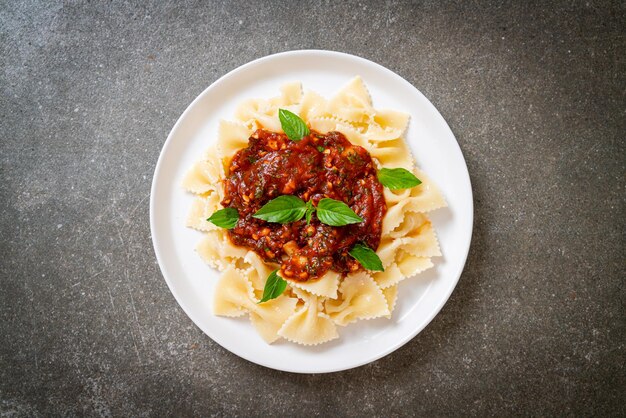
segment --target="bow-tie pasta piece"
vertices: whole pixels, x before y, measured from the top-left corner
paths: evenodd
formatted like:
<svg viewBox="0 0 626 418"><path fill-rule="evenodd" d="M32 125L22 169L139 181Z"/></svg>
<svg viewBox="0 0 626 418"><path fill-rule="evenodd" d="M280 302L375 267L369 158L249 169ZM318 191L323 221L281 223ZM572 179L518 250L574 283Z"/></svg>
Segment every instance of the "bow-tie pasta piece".
<svg viewBox="0 0 626 418"><path fill-rule="evenodd" d="M296 291L304 300L304 305L300 308L290 317L285 322L278 332L279 335L292 342L305 345L317 345L338 338L338 334L335 324L323 310L323 298L300 291Z"/></svg>
<svg viewBox="0 0 626 418"><path fill-rule="evenodd" d="M250 318L253 325L257 331L267 343L271 343L277 340L281 336L277 333L283 325L294 313L297 305L298 299L289 297L284 294L276 298L260 304L256 305L254 309L250 311Z"/></svg>
<svg viewBox="0 0 626 418"><path fill-rule="evenodd" d="M232 317L237 317L249 312L255 308L256 300L252 286L250 282L241 271L229 265L223 273L215 288L213 312L217 315Z"/></svg>
<svg viewBox="0 0 626 418"><path fill-rule="evenodd" d="M268 101L263 99L248 99L240 104L235 111L235 118L249 130L252 132L257 129L256 118L261 114L266 115L271 112L271 107L272 107Z"/></svg>
<svg viewBox="0 0 626 418"><path fill-rule="evenodd" d="M434 257L441 256L439 245L435 231L430 220L426 219L426 221L421 225L408 232L406 236L400 239L402 243L401 249L413 255L420 257Z"/></svg>
<svg viewBox="0 0 626 418"><path fill-rule="evenodd" d="M279 338L277 332L286 320L293 315L298 300L284 295L263 303L258 303L252 284L244 272L233 267L228 267L217 284L214 297L214 314L222 316L237 317L249 312L250 319L256 330L267 343L271 343Z"/></svg>
<svg viewBox="0 0 626 418"><path fill-rule="evenodd" d="M370 150L370 154L377 159L379 166L387 168L403 168L412 171L414 166L414 161L411 152L406 143L401 137L397 139L375 143Z"/></svg>
<svg viewBox="0 0 626 418"><path fill-rule="evenodd" d="M269 102L272 107L276 109L280 108L284 108L286 106L291 106L298 105L302 100L302 84L299 82L293 82L289 83L285 83L280 89L281 95L270 99Z"/></svg>
<svg viewBox="0 0 626 418"><path fill-rule="evenodd" d="M390 314L385 296L381 290L371 277L366 272L359 272L348 275L343 281L340 286L340 295L338 299L334 300L326 299L325 308L326 312L335 323L343 326L360 319L372 319Z"/></svg>
<svg viewBox="0 0 626 418"><path fill-rule="evenodd" d="M221 271L223 271L230 265L243 269L246 265L244 258L248 252L244 247L240 247L233 244L228 237L226 231L221 229L206 232L203 239L197 245L196 250L203 260L209 265Z"/></svg>
<svg viewBox="0 0 626 418"><path fill-rule="evenodd" d="M425 257L417 256L406 251L407 250L399 249L396 254L395 263L404 277L411 277L433 267L434 265L429 257Z"/></svg>
<svg viewBox="0 0 626 418"><path fill-rule="evenodd" d="M329 114L328 109L328 101L317 93L313 91L307 90L302 99L299 116L311 124L313 120L324 118Z"/></svg>
<svg viewBox="0 0 626 418"><path fill-rule="evenodd" d="M406 189L393 191L386 188L384 190L384 196L393 217L397 217L399 213L404 211L423 212L427 212L447 206L446 202L438 188L423 171L414 168L413 173L421 180L421 184L410 189Z"/></svg>
<svg viewBox="0 0 626 418"><path fill-rule="evenodd" d="M403 247L405 244L410 246L410 243L406 244L404 238L396 239L387 238L380 243L377 253L385 269L384 271L377 272L373 272L372 276L378 285L383 289L395 285L405 278L410 277L433 266L429 257L422 257L416 256L406 251Z"/></svg>
<svg viewBox="0 0 626 418"><path fill-rule="evenodd" d="M441 255L436 234L431 222L425 214L416 212L405 212L396 218L400 218L400 223L395 226L397 219L387 216L383 222L383 235L393 238L394 245L414 255L422 257L432 257Z"/></svg>
<svg viewBox="0 0 626 418"><path fill-rule="evenodd" d="M190 171L185 176L182 184L184 189L196 194L203 194L212 191L217 191L219 182L224 176L224 170L220 160L217 156L217 152L214 146L206 153L205 158L195 163Z"/></svg>
<svg viewBox="0 0 626 418"><path fill-rule="evenodd" d="M230 160L239 149L247 147L249 139L253 132L253 129L240 122L221 120L219 126L218 132L217 151L225 167L228 167Z"/></svg>
<svg viewBox="0 0 626 418"><path fill-rule="evenodd" d="M377 109L374 118L375 124L370 125L376 128L380 127L384 130L395 130L400 132L400 135L395 137L400 137L406 130L408 126L410 115L406 113L388 109Z"/></svg>
<svg viewBox="0 0 626 418"><path fill-rule="evenodd" d="M355 77L349 82L329 101L328 110L330 114L344 120L361 127L366 127L369 122L373 121L374 117L375 111L372 105L371 97L361 77Z"/></svg>
<svg viewBox="0 0 626 418"><path fill-rule="evenodd" d="M218 210L222 209L220 202L222 199L217 191L206 193L206 196L199 196L194 199L187 218L186 226L192 228L202 231L218 230L220 228L207 220L210 216Z"/></svg>
<svg viewBox="0 0 626 418"><path fill-rule="evenodd" d="M301 111L299 103L302 98L302 88L301 83L297 82L284 84L281 88L281 95L268 100L260 99L254 99L248 100L240 105L237 109L235 115L237 119L250 129L254 130L261 128L281 133L282 129L278 115L279 109L287 109L297 114Z"/></svg>

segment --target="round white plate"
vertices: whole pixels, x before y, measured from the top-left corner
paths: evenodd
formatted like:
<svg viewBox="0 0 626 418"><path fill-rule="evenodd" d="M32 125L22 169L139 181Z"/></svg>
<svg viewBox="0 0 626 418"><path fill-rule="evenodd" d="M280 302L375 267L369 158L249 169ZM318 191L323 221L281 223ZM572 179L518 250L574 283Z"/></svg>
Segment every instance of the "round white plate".
<svg viewBox="0 0 626 418"><path fill-rule="evenodd" d="M152 240L161 270L172 293L185 312L204 333L229 351L252 362L278 370L303 373L325 373L352 368L371 362L396 350L420 332L440 310L452 292L461 274L469 250L473 219L473 205L471 185L465 161L453 134L438 111L415 87L393 72L368 60L343 53L313 50L305 50L276 54L253 61L232 71L215 82L197 97L184 112L170 133L161 152L153 178L150 207ZM264 342L247 319L218 317L212 314L212 293L220 273L204 264L194 249L202 234L184 226L193 196L181 189L181 181L186 172L216 138L218 122L221 118L232 119L236 105L246 99L258 97L268 98L277 95L282 84L291 81L302 81L304 89L312 89L328 98L355 75L360 75L370 91L375 107L394 109L410 113L411 119L406 138L418 164L441 189L449 206L430 213L439 238L443 257L433 259L436 267L400 283L397 304L391 319L360 321L338 329L340 337L328 343L313 347L300 346L281 339L270 346Z"/></svg>

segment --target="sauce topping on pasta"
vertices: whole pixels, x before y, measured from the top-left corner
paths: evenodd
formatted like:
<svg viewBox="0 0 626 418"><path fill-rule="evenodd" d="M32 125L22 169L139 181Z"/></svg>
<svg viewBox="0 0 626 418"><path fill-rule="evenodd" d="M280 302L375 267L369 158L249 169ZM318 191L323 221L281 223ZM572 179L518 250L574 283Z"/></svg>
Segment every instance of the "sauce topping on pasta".
<svg viewBox="0 0 626 418"><path fill-rule="evenodd" d="M382 186L377 178L376 169L369 154L364 148L352 144L339 132L320 134L314 131L299 141L292 141L284 134L259 129L249 139L248 147L237 151L230 164L229 175L225 180L225 196L222 202L223 207L237 208L240 217L236 226L228 231L230 238L234 244L250 248L268 262L282 263L281 275L301 282L318 278L331 269L344 274L358 270L362 266L347 253L355 243L362 242L376 251L380 242L382 222L386 209ZM254 213L269 201L281 195L294 195L317 206L319 200L326 197L344 202L364 221L356 224L334 227L320 223L314 214L309 226L305 219L285 224L267 222L253 217Z"/></svg>

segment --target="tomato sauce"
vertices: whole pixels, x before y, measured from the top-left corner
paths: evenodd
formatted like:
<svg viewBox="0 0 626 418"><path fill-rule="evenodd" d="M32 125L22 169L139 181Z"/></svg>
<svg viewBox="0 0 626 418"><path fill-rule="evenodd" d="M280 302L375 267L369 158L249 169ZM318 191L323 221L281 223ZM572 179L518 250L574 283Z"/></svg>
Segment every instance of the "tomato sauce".
<svg viewBox="0 0 626 418"><path fill-rule="evenodd" d="M228 231L231 242L252 249L266 261L281 263L281 275L299 281L313 280L320 277L330 269L345 274L360 269L360 264L347 253L355 243L362 242L376 251L380 242L382 222L386 209L382 186L377 179L376 169L369 153L362 147L351 144L342 133L336 132L321 134L313 131L300 141L292 141L284 134L259 129L249 139L248 147L237 151L230 164L228 176L225 180L225 195L222 206L236 208L239 213L239 219L236 226ZM336 227L321 224L314 213L309 226L304 219L288 224L272 223L257 219L251 216L268 202L281 195L294 195L306 202L311 200L315 207L321 198L327 197L344 202L364 220L360 223Z"/></svg>

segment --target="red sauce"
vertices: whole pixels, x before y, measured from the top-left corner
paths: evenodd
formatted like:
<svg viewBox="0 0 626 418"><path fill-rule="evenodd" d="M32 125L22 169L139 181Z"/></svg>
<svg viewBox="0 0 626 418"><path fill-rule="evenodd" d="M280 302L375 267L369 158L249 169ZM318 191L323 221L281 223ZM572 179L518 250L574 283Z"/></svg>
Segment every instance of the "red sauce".
<svg viewBox="0 0 626 418"><path fill-rule="evenodd" d="M222 206L236 208L239 213L239 220L236 226L228 232L234 244L252 249L266 261L281 263L281 275L301 281L306 281L320 277L330 269L344 274L360 269L360 264L347 253L355 243L362 242L376 251L380 241L382 222L386 209L382 186L377 179L376 170L370 155L364 148L351 144L342 133L336 132L321 134L314 132L297 142L288 139L287 135L259 129L249 139L248 147L237 151L230 164L229 174L225 181L225 196ZM361 223L335 227L320 223L314 214L309 226L305 219L287 224L271 223L252 217L264 204L281 195L296 195L306 202L311 200L316 207L320 199L327 197L344 202L363 219Z"/></svg>

